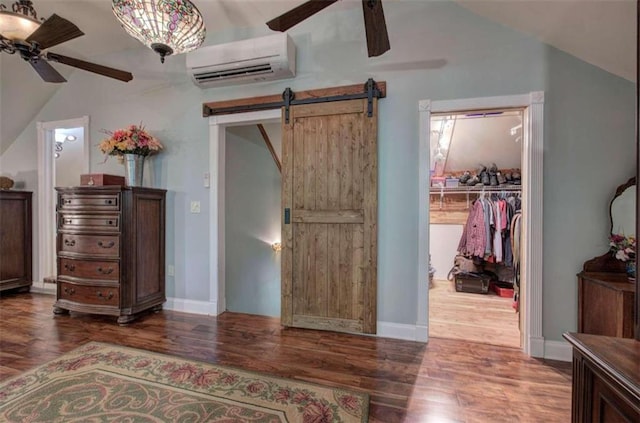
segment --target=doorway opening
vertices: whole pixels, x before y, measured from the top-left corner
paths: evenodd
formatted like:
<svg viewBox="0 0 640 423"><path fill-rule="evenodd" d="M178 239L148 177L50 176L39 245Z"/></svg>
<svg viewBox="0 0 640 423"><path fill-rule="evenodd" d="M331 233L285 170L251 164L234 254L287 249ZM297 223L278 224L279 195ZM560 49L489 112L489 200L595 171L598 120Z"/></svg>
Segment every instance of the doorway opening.
<svg viewBox="0 0 640 423"><path fill-rule="evenodd" d="M209 300L210 308L215 315L220 314L227 310L226 287L226 198L226 151L228 129L235 127L262 124L281 124L281 109L269 110L210 116L209 121L210 130L209 149L210 192L209 199L210 213L209 217L210 237L210 287Z"/></svg>
<svg viewBox="0 0 640 423"><path fill-rule="evenodd" d="M225 162L225 257L226 311L274 317L279 317L281 309L281 254L278 245L281 241L281 192L282 180L279 167L281 154L281 124L277 123L233 126L226 129Z"/></svg>
<svg viewBox="0 0 640 423"><path fill-rule="evenodd" d="M418 254L417 305L417 327L421 329L421 336L426 341L429 335L429 247L431 235L429 229L430 215L429 210L431 153L430 149L431 119L432 114L447 113L453 114L471 110L478 111L516 109L522 109L522 164L521 171L522 207L521 236L524 241L521 251L520 284L520 294L519 298L520 316L521 348L527 354L534 357L544 357L545 343L542 333L542 282L543 174L544 92L532 92L527 94L517 95L436 101L426 100L419 101L420 123L419 166Z"/></svg>
<svg viewBox="0 0 640 423"><path fill-rule="evenodd" d="M430 218L429 335L433 337L455 339L517 348L521 347L519 312L522 197L522 146L523 108L431 114L430 126L430 165L429 212Z"/></svg>
<svg viewBox="0 0 640 423"><path fill-rule="evenodd" d="M80 184L80 174L89 173L89 116L84 116L79 118L57 121L37 122L38 147L38 270L34 288L50 292L55 292L55 284L46 282L54 282L57 274L55 241L56 233L56 216L55 205L56 201L55 186L71 186Z"/></svg>

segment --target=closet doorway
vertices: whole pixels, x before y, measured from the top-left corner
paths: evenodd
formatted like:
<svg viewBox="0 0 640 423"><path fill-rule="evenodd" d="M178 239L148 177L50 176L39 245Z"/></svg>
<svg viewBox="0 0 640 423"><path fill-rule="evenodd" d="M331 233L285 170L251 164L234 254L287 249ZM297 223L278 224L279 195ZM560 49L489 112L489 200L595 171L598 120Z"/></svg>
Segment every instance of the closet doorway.
<svg viewBox="0 0 640 423"><path fill-rule="evenodd" d="M461 111L432 114L430 122L429 204L430 260L429 287L429 331L431 337L458 339L495 345L521 348L519 309L522 196L522 182L523 108L500 109Z"/></svg>
<svg viewBox="0 0 640 423"><path fill-rule="evenodd" d="M428 99L419 101L420 126L419 151L418 256L418 294L417 301L418 315L417 326L420 330L420 334L427 342L429 335L429 258L430 218L429 214L431 153L430 148L431 115L444 113L453 114L469 111L484 111L517 109L522 110L522 162L521 174L522 196L522 238L526 241L522 244L520 278L520 316L521 349L528 355L535 357L545 357L545 342L542 332L542 320L543 298L542 294L543 258L543 182L544 92L537 91L524 94L433 101Z"/></svg>

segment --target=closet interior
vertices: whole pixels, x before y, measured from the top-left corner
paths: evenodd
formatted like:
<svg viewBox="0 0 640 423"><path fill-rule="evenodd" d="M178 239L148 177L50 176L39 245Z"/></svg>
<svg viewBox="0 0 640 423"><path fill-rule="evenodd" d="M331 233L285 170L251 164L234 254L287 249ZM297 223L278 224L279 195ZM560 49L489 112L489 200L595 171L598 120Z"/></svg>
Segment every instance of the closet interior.
<svg viewBox="0 0 640 423"><path fill-rule="evenodd" d="M431 146L429 212L430 216L429 331L431 337L450 338L507 346L520 347L520 260L523 244L521 239L522 205L522 187L523 111L518 109L458 112L432 115L430 127L430 140Z"/></svg>

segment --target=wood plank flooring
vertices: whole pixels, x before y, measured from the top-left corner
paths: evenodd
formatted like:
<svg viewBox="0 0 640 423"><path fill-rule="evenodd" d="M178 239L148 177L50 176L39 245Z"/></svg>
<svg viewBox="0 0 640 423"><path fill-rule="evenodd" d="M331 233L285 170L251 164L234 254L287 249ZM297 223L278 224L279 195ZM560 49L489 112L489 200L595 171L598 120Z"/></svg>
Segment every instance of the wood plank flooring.
<svg viewBox="0 0 640 423"><path fill-rule="evenodd" d="M512 307L512 302L511 298L498 297L493 291L486 295L480 294L456 292L453 281L435 279L432 287L429 291L429 336L432 337L463 340L502 346L520 348L519 317Z"/></svg>
<svg viewBox="0 0 640 423"><path fill-rule="evenodd" d="M167 311L142 316L139 320L125 327L117 326L114 318L76 314L55 317L52 312L53 297L47 295L3 293L0 299L0 381L54 358L88 341L108 342L290 378L365 391L370 394L370 422L566 422L570 420L571 396L571 364L527 358L519 349L433 338L426 344L414 342L300 329L283 329L276 318L230 313L214 317Z"/></svg>

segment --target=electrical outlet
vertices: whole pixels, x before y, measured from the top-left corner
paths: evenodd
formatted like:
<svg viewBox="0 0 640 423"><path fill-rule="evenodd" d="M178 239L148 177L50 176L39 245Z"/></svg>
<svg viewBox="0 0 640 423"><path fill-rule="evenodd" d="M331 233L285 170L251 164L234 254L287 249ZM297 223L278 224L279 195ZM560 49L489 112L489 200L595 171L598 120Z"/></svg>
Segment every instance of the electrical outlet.
<svg viewBox="0 0 640 423"><path fill-rule="evenodd" d="M199 201L191 201L190 210L191 208L191 213L200 213L201 210Z"/></svg>
<svg viewBox="0 0 640 423"><path fill-rule="evenodd" d="M167 268L167 275L170 276L175 276L175 267L172 265L168 265Z"/></svg>

